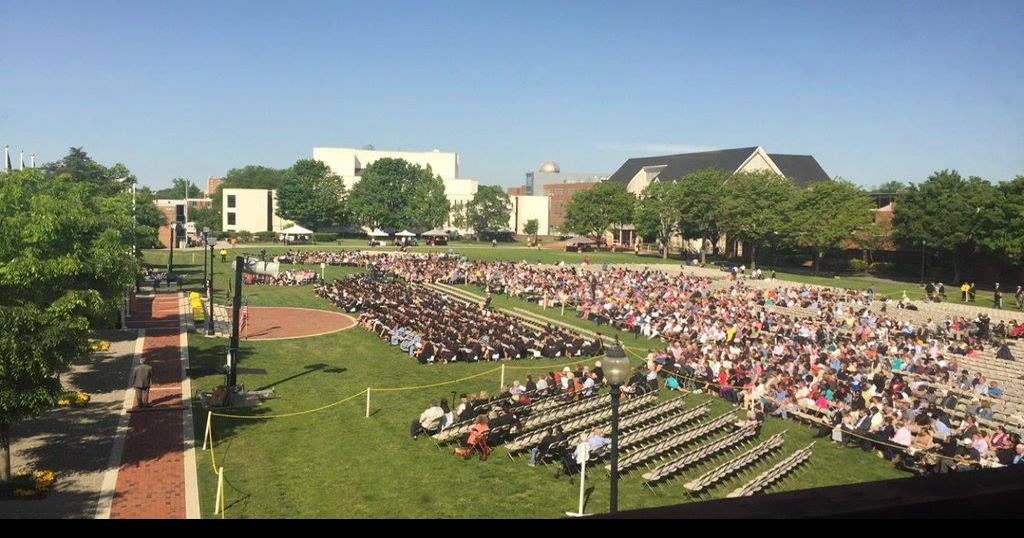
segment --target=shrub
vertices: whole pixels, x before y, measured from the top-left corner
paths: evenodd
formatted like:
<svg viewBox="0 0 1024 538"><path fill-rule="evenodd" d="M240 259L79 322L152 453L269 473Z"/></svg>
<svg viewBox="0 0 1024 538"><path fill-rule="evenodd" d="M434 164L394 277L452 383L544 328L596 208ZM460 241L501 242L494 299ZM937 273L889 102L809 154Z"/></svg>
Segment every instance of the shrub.
<svg viewBox="0 0 1024 538"><path fill-rule="evenodd" d="M273 242L276 238L276 233L272 231L260 231L262 232L257 232L252 236L256 242Z"/></svg>
<svg viewBox="0 0 1024 538"><path fill-rule="evenodd" d="M238 240L243 243L247 243L252 242L253 236L252 232L246 231L238 232Z"/></svg>
<svg viewBox="0 0 1024 538"><path fill-rule="evenodd" d="M869 271L869 264L865 261L861 259L851 259L849 263L851 270L857 273L863 273Z"/></svg>
<svg viewBox="0 0 1024 538"><path fill-rule="evenodd" d="M338 234L334 233L321 233L317 232L312 234L313 242L334 242L337 238Z"/></svg>

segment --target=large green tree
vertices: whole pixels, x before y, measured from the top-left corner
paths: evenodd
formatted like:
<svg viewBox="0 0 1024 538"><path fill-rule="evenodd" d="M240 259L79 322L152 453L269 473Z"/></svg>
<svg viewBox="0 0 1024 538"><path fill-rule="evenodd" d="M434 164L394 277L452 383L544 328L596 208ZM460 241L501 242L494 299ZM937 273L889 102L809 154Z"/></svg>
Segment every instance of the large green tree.
<svg viewBox="0 0 1024 538"><path fill-rule="evenodd" d="M983 179L975 177L964 180L957 171L943 170L933 174L923 183L911 186L901 193L900 199L895 205L893 222L894 236L906 248L929 250L938 253L952 262L954 281L961 282L962 261L975 251L978 243L978 233L985 231L982 225L985 213L995 210L995 188Z"/></svg>
<svg viewBox="0 0 1024 538"><path fill-rule="evenodd" d="M110 319L119 308L122 290L132 283L139 267L130 252L132 241L131 197L122 184L118 193L115 183L98 178L97 168L75 157L76 165L46 178L41 171L28 170L5 175L0 183L0 298L0 417L0 480L10 479L10 426L53 406L62 389L58 377L74 357L87 354L89 329Z"/></svg>
<svg viewBox="0 0 1024 538"><path fill-rule="evenodd" d="M725 171L715 168L708 168L691 173L678 180L679 190L678 196L679 204L680 234L687 239L701 241L700 260L702 264L706 262L706 253L711 246L717 244L720 234L718 220L718 212L722 197L723 187L730 175Z"/></svg>
<svg viewBox="0 0 1024 538"><path fill-rule="evenodd" d="M574 193L567 206L563 228L577 234L590 234L602 239L604 235L612 226L632 223L636 202L636 198L626 190L625 184L612 181L604 181L590 189Z"/></svg>
<svg viewBox="0 0 1024 538"><path fill-rule="evenodd" d="M167 224L167 220L163 213L157 208L154 202L156 198L149 187L137 187L135 199L135 225L138 249L159 248L166 245L161 245L158 238L158 229Z"/></svg>
<svg viewBox="0 0 1024 538"><path fill-rule="evenodd" d="M870 198L859 188L847 180L837 180L814 183L797 194L790 209L786 212L788 220L787 234L792 236L798 246L810 249L814 256L814 272L818 272L821 259L828 250L837 248L856 239L856 232L865 230L872 222L874 205Z"/></svg>
<svg viewBox="0 0 1024 538"><path fill-rule="evenodd" d="M466 215L467 221L477 234L484 231L497 231L508 227L510 219L511 203L509 195L499 186L480 186L466 208Z"/></svg>
<svg viewBox="0 0 1024 538"><path fill-rule="evenodd" d="M981 215L983 231L979 240L982 245L994 254L1005 258L1009 263L1020 266L1024 264L1024 176L1017 176L1014 180L998 185L994 204L990 210Z"/></svg>
<svg viewBox="0 0 1024 538"><path fill-rule="evenodd" d="M327 165L320 161L307 159L298 161L285 172L285 179L278 191L278 212L281 217L294 221L315 231L330 227L340 227L346 223L345 197L346 191L342 179L331 171Z"/></svg>
<svg viewBox="0 0 1024 538"><path fill-rule="evenodd" d="M636 203L633 222L640 235L647 237L657 237L665 247L662 252L664 259L668 257L668 246L671 239L678 230L681 217L680 209L682 205L680 184L672 182L653 181L643 190Z"/></svg>
<svg viewBox="0 0 1024 538"><path fill-rule="evenodd" d="M349 212L358 224L373 228L387 228L398 229L409 228L422 229L438 227L447 220L449 207L444 191L444 184L440 177L434 174L429 166L424 168L401 159L384 158L374 162L364 169L360 180L352 189L348 199Z"/></svg>
<svg viewBox="0 0 1024 538"><path fill-rule="evenodd" d="M785 215L790 202L795 194L795 187L790 180L769 171L735 173L727 182L723 189L721 201L718 206L717 219L720 229L732 239L742 241L745 248L749 247L752 268L756 268L758 247L768 242L775 242L774 237L785 232Z"/></svg>

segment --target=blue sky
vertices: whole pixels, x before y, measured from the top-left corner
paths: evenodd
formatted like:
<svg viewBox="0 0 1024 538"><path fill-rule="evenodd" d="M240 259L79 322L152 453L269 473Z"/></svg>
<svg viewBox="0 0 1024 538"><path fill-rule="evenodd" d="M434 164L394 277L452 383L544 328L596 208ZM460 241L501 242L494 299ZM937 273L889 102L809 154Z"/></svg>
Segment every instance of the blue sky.
<svg viewBox="0 0 1024 538"><path fill-rule="evenodd" d="M178 175L200 180L249 163L286 167L318 146L375 146L380 149L459 151L462 176L507 186L517 184L543 160L556 159L565 171L613 172L627 157L761 144L770 152L814 154L828 172L868 186L891 179L918 180L943 167L1000 181L1024 173L1024 2L716 1L387 2L383 1L19 2L0 0L0 142L50 162L72 146L82 146L101 162L125 162L147 185L162 186Z"/></svg>

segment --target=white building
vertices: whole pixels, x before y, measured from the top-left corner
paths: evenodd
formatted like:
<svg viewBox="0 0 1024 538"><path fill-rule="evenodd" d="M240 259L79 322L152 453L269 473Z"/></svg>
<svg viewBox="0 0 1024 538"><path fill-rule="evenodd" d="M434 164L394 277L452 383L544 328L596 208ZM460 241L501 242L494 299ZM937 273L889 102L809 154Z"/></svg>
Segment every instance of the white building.
<svg viewBox="0 0 1024 538"><path fill-rule="evenodd" d="M509 228L519 235L526 235L525 226L531 220L537 220L538 224L537 234L544 236L549 235L549 206L550 200L548 196L515 195L510 195L512 207L510 214Z"/></svg>
<svg viewBox="0 0 1024 538"><path fill-rule="evenodd" d="M222 192L222 230L236 232L244 231L253 232L271 231L278 232L291 224L280 217L277 213L277 195L275 190L259 189L224 188Z"/></svg>

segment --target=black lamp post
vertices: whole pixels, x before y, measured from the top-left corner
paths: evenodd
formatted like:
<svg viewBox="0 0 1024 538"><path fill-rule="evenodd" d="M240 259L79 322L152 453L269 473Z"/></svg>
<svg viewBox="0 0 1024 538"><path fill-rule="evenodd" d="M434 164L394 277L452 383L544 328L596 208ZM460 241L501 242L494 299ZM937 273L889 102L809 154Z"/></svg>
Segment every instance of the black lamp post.
<svg viewBox="0 0 1024 538"><path fill-rule="evenodd" d="M628 377L630 366L629 360L621 346L617 343L608 349L603 364L606 379L611 388L612 424L611 451L611 480L609 513L613 514L617 513L618 497L618 458L619 408L621 392L621 387Z"/></svg>
<svg viewBox="0 0 1024 538"><path fill-rule="evenodd" d="M203 285L204 287L204 292L208 286L207 261L207 251L206 246L208 243L209 228L204 226L202 234L204 257L203 267L204 271Z"/></svg>
<svg viewBox="0 0 1024 538"><path fill-rule="evenodd" d="M208 257L209 261L207 296L209 312L207 318L207 335L212 337L215 333L214 311L213 298L213 283L214 269L213 265L214 257L214 248L216 240L215 238L208 237L206 242L209 249L209 253Z"/></svg>

